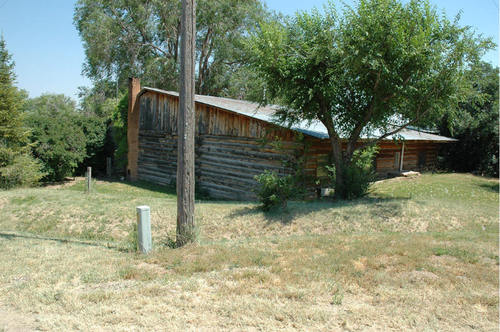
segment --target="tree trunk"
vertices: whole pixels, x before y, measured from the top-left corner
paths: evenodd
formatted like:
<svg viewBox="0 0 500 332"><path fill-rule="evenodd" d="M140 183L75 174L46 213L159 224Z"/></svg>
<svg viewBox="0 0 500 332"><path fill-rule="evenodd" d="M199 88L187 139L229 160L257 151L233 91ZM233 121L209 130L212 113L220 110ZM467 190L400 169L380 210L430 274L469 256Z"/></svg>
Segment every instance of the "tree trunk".
<svg viewBox="0 0 500 332"><path fill-rule="evenodd" d="M345 185L344 170L345 168L343 155L342 150L342 142L335 130L334 127L332 118L324 111L325 116L321 120L327 129L330 138L330 142L332 149L333 159L335 167L335 189L334 194L335 198L345 198Z"/></svg>
<svg viewBox="0 0 500 332"><path fill-rule="evenodd" d="M180 90L180 100L178 122L178 146L177 181L177 219L176 242L176 246L182 246L195 240L194 207L195 182L194 149L195 123L195 102L194 98L195 76L195 31L196 27L195 22L195 15L196 5L195 0L183 0L182 4L181 59Z"/></svg>
<svg viewBox="0 0 500 332"><path fill-rule="evenodd" d="M334 198L341 199L345 198L345 184L344 173L345 167L343 158L342 153L342 144L340 140L330 139L330 142L332 147L334 166L335 164L335 185Z"/></svg>

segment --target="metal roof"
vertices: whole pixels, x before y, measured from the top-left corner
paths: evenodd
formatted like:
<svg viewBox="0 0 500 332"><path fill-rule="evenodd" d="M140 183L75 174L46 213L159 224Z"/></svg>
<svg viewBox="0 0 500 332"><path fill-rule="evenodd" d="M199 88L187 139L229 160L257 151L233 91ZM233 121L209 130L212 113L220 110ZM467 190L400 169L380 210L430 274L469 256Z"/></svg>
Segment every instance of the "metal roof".
<svg viewBox="0 0 500 332"><path fill-rule="evenodd" d="M227 98L202 95L195 95L195 101L204 104L222 109L278 125L274 115L280 106L272 105L263 106L256 103L243 100L239 100ZM454 142L458 140L446 137L419 130L404 128L396 134L387 137L383 141L392 141L395 139L409 141L430 141L442 143L449 142ZM317 121L303 121L290 127L290 129L298 131L310 136L326 140L329 136L326 128L321 122ZM179 95L177 92L145 87L140 91L139 96L149 91L175 96ZM384 133L376 130L370 136L362 135L361 139L376 138Z"/></svg>

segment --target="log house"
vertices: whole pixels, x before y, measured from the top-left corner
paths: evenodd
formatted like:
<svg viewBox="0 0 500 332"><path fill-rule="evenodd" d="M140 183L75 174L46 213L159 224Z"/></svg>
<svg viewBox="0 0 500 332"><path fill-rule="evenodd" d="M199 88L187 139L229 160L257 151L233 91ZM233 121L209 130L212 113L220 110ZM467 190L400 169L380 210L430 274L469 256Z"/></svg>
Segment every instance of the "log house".
<svg viewBox="0 0 500 332"><path fill-rule="evenodd" d="M293 172L289 161L303 157L305 174L312 179L324 179L326 175L325 165L331 164L330 153L330 145L325 127L320 123L302 123L291 128L278 127L273 121L274 108L269 106L263 107L247 101L208 96L196 95L195 100L196 115L195 162L196 184L215 198L245 200L255 200L254 188L257 184L253 177L267 170L273 170L281 174L289 174ZM145 87L141 89L138 79L131 79L129 83L129 95L128 138L129 149L127 174L132 181L137 179L167 185L175 183L176 179L177 141L177 115L179 107L178 93ZM404 129L395 137L389 137L378 144L379 152L374 161L377 173L382 176L403 171L433 168L436 164L438 145L455 141L454 139L411 129ZM321 188L317 180L305 184L313 197Z"/></svg>

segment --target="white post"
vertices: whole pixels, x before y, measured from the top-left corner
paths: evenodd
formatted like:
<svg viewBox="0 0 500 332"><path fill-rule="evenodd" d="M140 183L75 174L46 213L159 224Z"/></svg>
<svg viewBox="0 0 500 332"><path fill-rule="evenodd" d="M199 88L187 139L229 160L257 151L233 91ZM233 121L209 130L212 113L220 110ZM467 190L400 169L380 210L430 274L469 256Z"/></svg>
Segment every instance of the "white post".
<svg viewBox="0 0 500 332"><path fill-rule="evenodd" d="M137 212L138 232L138 243L139 249L142 253L146 254L152 250L151 224L150 221L150 206L139 206L136 208Z"/></svg>
<svg viewBox="0 0 500 332"><path fill-rule="evenodd" d="M91 184L92 174L91 176L92 171L91 167L87 167L86 180L86 192L89 193L91 192Z"/></svg>

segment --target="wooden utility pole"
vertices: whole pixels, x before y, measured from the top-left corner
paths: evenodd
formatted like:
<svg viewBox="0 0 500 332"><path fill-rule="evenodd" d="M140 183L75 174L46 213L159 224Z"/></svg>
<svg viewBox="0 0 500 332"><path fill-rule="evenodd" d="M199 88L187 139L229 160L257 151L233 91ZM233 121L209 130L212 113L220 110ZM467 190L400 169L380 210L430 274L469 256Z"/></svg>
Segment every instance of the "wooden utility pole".
<svg viewBox="0 0 500 332"><path fill-rule="evenodd" d="M181 32L181 49L180 96L180 100L178 120L178 145L177 168L177 221L176 242L177 246L182 246L195 240L194 206L195 180L195 169L194 162L195 154L194 147L195 125L195 103L194 99L195 67L194 59L195 55L196 19L196 0L182 0L182 7Z"/></svg>

